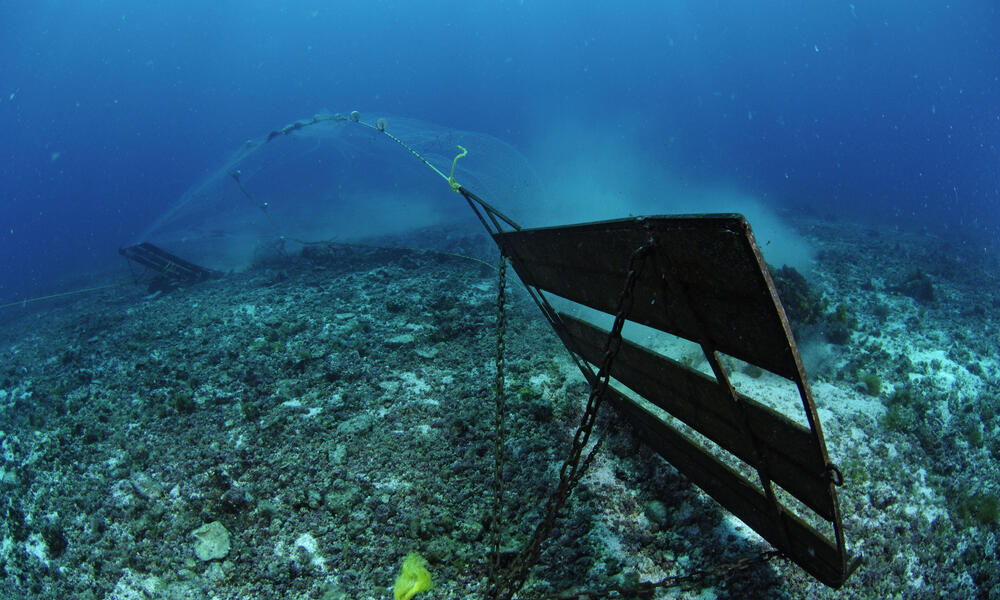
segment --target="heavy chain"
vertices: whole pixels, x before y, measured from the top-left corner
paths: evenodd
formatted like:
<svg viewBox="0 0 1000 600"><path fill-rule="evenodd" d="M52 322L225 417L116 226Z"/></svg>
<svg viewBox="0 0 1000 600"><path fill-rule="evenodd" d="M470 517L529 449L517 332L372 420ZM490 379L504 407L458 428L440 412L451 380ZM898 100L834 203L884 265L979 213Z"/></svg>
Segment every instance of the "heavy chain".
<svg viewBox="0 0 1000 600"><path fill-rule="evenodd" d="M543 543L548 539L554 526L555 520L570 494L585 472L600 446L599 442L591 449L582 465L580 461L591 435L610 377L611 368L622 343L621 332L632 306L634 286L643 260L652 247L650 242L635 250L630 257L626 280L618 298L614 324L605 343L602 361L589 395L584 414L573 438L569 455L561 467L557 486L547 501L545 516L536 528L532 536L501 576L492 575L487 594L492 600L510 600L523 586L530 570L538 561Z"/></svg>
<svg viewBox="0 0 1000 600"><path fill-rule="evenodd" d="M504 423L505 401L505 346L506 320L506 258L501 254L498 273L495 372L494 390L495 408L494 456L493 507L491 519L491 550L489 572L489 589L494 588L500 572L500 553L504 487L504 460L505 428Z"/></svg>

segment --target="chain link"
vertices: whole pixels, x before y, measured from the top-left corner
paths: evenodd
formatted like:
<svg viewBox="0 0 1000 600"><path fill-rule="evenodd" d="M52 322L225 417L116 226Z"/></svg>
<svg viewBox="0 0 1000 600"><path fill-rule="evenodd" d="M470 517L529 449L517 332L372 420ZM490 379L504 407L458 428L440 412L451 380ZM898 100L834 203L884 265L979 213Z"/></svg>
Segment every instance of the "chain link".
<svg viewBox="0 0 1000 600"><path fill-rule="evenodd" d="M495 376L494 387L495 409L494 455L493 508L491 519L491 549L489 573L489 589L496 587L496 580L500 572L500 554L504 488L505 430L504 422L505 402L505 354L506 314L506 258L501 254L498 272L496 334Z"/></svg>
<svg viewBox="0 0 1000 600"><path fill-rule="evenodd" d="M584 474L601 444L595 444L581 466L580 460L590 438L598 412L609 383L611 367L622 345L621 332L632 306L634 288L642 262L652 247L652 241L638 248L630 256L626 280L618 298L613 327L606 340L601 364L587 401L584 414L573 438L569 455L561 467L557 486L547 501L545 517L537 526L532 536L502 575L491 574L487 596L494 600L510 600L523 586L530 570L538 561L543 543L548 539L554 526L555 520L570 494ZM496 545L492 567L497 567L498 549Z"/></svg>

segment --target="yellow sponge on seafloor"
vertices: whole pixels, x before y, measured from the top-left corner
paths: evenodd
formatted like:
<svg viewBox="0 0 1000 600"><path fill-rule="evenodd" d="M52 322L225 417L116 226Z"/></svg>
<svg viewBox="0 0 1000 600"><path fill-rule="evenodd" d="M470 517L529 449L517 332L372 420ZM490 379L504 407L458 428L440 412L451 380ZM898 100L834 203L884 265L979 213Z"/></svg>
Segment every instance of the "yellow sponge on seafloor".
<svg viewBox="0 0 1000 600"><path fill-rule="evenodd" d="M396 580L394 590L394 600L410 600L419 592L430 589L433 585L430 574L426 567L428 562L415 552L411 552L404 561L400 573Z"/></svg>

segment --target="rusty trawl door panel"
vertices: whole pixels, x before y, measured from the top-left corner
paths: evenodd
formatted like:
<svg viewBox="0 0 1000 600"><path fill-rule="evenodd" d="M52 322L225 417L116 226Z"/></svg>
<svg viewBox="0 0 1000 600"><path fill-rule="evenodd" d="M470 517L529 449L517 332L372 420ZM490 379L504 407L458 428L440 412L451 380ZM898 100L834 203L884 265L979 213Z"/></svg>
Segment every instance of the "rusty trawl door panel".
<svg viewBox="0 0 1000 600"><path fill-rule="evenodd" d="M635 218L579 225L494 233L494 238L525 284L537 294L552 324L569 350L580 359L584 374L591 382L609 332L588 322L554 311L544 298L546 293L613 315L630 258L640 246L650 249L635 277L632 307L627 319L694 342L701 347L715 374L715 379L640 345L625 340L612 367L612 377L637 395L676 418L758 473L759 482L750 480L635 401L615 390L608 390L609 398L636 426L648 444L704 490L824 584L839 588L856 566L847 557L835 487L840 473L830 464L813 400L784 312L747 221L739 214ZM799 390L807 427L733 389L718 354L722 352L793 381ZM799 500L809 512L833 526L833 539L826 538L778 498L776 486Z"/></svg>
<svg viewBox="0 0 1000 600"><path fill-rule="evenodd" d="M831 587L839 588L853 569L853 565L845 569L845 556L839 551L836 543L828 539L785 508L780 506L776 512L768 498L740 474L690 441L684 436L614 390L610 390L611 398L642 434L644 442L731 512L818 580Z"/></svg>
<svg viewBox="0 0 1000 600"><path fill-rule="evenodd" d="M748 464L756 466L761 462L755 449L741 430L743 419L728 395L711 378L636 344L626 341L619 352L619 358L612 367L612 376L644 398L666 411ZM828 479L823 475L826 465L823 456L818 452L811 432L782 414L742 394L740 398L747 408L747 422L754 437L763 445L768 456L772 480L829 521L834 519L834 507L827 489ZM561 315L571 335L574 347L588 363L595 364L600 361L603 341L607 336L607 332L568 315Z"/></svg>
<svg viewBox="0 0 1000 600"><path fill-rule="evenodd" d="M695 217L655 217L612 221L565 227L524 230L497 235L502 248L506 246L523 282L606 313L613 313L630 253L653 239L661 272L645 268L634 290L635 301L630 320L697 342L701 328L715 349L791 379L800 371L788 345L788 334L775 311L775 303L754 251L750 250L749 226L741 215L712 215ZM681 304L681 299L666 293L661 276L697 300L695 315Z"/></svg>

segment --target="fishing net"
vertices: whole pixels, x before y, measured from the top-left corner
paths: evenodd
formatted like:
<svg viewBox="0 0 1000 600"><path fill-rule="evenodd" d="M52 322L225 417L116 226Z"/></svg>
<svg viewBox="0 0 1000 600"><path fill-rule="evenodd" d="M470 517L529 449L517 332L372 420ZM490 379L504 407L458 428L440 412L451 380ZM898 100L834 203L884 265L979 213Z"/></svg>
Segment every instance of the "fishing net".
<svg viewBox="0 0 1000 600"><path fill-rule="evenodd" d="M136 241L153 243L185 258L215 269L241 268L276 246L287 252L296 245L324 241L351 243L383 239L422 229L459 235L486 235L464 199L452 191L446 180L461 145L469 154L455 163L454 179L517 218L538 196L538 185L529 163L515 148L487 134L449 129L418 120L395 117L364 119L357 112L345 115L322 113L246 141L230 158L191 188Z"/></svg>

